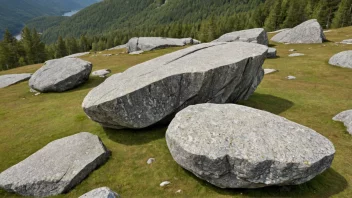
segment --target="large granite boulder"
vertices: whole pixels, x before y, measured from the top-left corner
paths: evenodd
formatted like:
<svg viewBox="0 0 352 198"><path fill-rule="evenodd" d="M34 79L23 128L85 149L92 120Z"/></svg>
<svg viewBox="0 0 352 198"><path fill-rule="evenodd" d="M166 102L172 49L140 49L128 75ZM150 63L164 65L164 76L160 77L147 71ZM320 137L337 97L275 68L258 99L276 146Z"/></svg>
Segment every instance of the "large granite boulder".
<svg viewBox="0 0 352 198"><path fill-rule="evenodd" d="M149 51L163 48L172 47L178 47L193 43L193 40L187 39L168 38L160 37L137 37L130 39L126 45L129 53L137 51Z"/></svg>
<svg viewBox="0 0 352 198"><path fill-rule="evenodd" d="M58 59L46 61L43 67L42 67L33 74L29 81L29 87L40 92L63 92L74 88L87 81L91 72L92 68L92 63L76 58L61 58L63 59Z"/></svg>
<svg viewBox="0 0 352 198"><path fill-rule="evenodd" d="M352 69L352 50L347 50L349 51L344 51L337 54L330 58L329 63L330 64L336 66L347 68L348 68Z"/></svg>
<svg viewBox="0 0 352 198"><path fill-rule="evenodd" d="M333 120L341 122L343 122L346 127L348 132L352 135L352 110L348 110L343 112L342 112L337 115L333 118Z"/></svg>
<svg viewBox="0 0 352 198"><path fill-rule="evenodd" d="M21 74L9 74L0 76L0 88L8 87L8 86L30 79L30 78L32 74L28 73L25 73Z"/></svg>
<svg viewBox="0 0 352 198"><path fill-rule="evenodd" d="M77 134L54 141L50 143L24 160L6 170L0 174L0 187L10 192L14 192L24 196L32 196L41 197L52 196L67 192L78 184L94 170L108 160L110 153L102 143L98 136L85 132Z"/></svg>
<svg viewBox="0 0 352 198"><path fill-rule="evenodd" d="M120 196L115 192L106 187L103 187L95 189L79 197L80 198L119 198Z"/></svg>
<svg viewBox="0 0 352 198"><path fill-rule="evenodd" d="M319 43L323 43L326 39L322 28L316 19L312 19L305 22L291 29L285 30L281 32L274 36L271 40L275 42L284 43L290 43L297 44L304 43L302 44Z"/></svg>
<svg viewBox="0 0 352 198"><path fill-rule="evenodd" d="M229 104L201 104L188 107L177 114L167 129L166 136L167 145L175 161L180 165L202 179L216 186L223 188L256 188L275 185L298 185L310 180L330 167L334 157L335 151L333 144L327 139L313 130L271 113L239 105Z"/></svg>
<svg viewBox="0 0 352 198"><path fill-rule="evenodd" d="M239 42L237 41L243 42L256 43L264 45L268 45L268 39L266 31L262 28L254 28L256 29L251 29L239 31L237 31L229 33L223 35L219 38L211 42Z"/></svg>
<svg viewBox="0 0 352 198"><path fill-rule="evenodd" d="M255 90L263 78L264 73L262 67L268 48L263 45L242 42L224 43L215 42L201 44L177 51L146 62L135 66L122 73L113 75L107 79L97 87L90 91L84 100L82 105L85 112L91 119L99 123L105 127L118 129L123 128L131 128L135 129L144 128L162 122L166 122L172 118L175 113L190 105L209 102L215 103L236 102L240 100L247 99Z"/></svg>

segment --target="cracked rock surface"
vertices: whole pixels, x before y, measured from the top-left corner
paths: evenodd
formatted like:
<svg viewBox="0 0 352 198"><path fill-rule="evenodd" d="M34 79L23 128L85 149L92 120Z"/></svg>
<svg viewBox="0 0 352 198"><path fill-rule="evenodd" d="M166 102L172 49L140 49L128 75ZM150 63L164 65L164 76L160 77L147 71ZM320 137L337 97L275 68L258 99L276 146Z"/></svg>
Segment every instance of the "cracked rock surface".
<svg viewBox="0 0 352 198"><path fill-rule="evenodd" d="M319 43L323 43L326 39L325 35L322 28L316 19L311 19L291 29L288 29L281 32L274 36L271 40L275 42L284 43L290 43L297 44L304 43L302 44Z"/></svg>
<svg viewBox="0 0 352 198"><path fill-rule="evenodd" d="M62 59L57 59L46 61L44 65L38 70L33 74L29 81L29 87L40 92L63 92L74 88L87 81L91 72L92 68L92 63L82 60L78 58L60 58Z"/></svg>
<svg viewBox="0 0 352 198"><path fill-rule="evenodd" d="M263 111L243 106L232 104L201 104L188 107L177 114L167 129L166 136L167 145L175 161L180 165L202 179L216 186L223 188L256 188L275 185L294 185L301 184L310 180L330 167L334 157L335 151L333 144L326 138L311 129L288 120L282 117Z"/></svg>
<svg viewBox="0 0 352 198"><path fill-rule="evenodd" d="M240 100L247 99L255 90L261 81L264 75L262 65L265 59L268 48L266 46L257 44L240 42L224 43L217 42L215 43L206 43L197 45L162 56L135 66L128 69L122 73L113 75L88 93L83 102L82 106L85 112L92 120L97 122L105 127L118 129L123 128L129 128L138 129L147 127L162 122L169 120L173 117L175 113L190 105L201 103L219 103L236 102Z"/></svg>
<svg viewBox="0 0 352 198"><path fill-rule="evenodd" d="M13 74L1 75L0 78L0 88L8 87L8 86L30 79L30 78L32 74L28 73L23 73L25 74Z"/></svg>
<svg viewBox="0 0 352 198"><path fill-rule="evenodd" d="M211 42L243 42L256 43L264 45L268 45L269 42L268 39L266 31L262 28L254 28L256 29L251 29L239 31L237 31L229 33L223 35L219 38Z"/></svg>
<svg viewBox="0 0 352 198"><path fill-rule="evenodd" d="M131 53L137 51L149 51L157 49L165 48L170 47L184 46L187 44L193 44L193 39L189 38L180 39L174 38L154 37L136 37L131 39L130 39L126 45L127 45L128 52ZM198 42L197 40L194 41Z"/></svg>
<svg viewBox="0 0 352 198"><path fill-rule="evenodd" d="M108 160L110 153L105 147L98 136L85 132L84 132L53 141L38 151L19 163L2 172L0 175L0 187L10 192L14 192L24 196L30 196L43 197L52 196L67 192L78 184L94 170Z"/></svg>

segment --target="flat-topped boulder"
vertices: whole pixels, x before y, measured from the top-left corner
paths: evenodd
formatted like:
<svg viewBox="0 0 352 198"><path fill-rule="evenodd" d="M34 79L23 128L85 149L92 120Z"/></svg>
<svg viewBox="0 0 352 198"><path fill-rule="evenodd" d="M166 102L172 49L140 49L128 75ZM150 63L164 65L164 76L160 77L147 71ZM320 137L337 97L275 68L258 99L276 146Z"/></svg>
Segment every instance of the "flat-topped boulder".
<svg viewBox="0 0 352 198"><path fill-rule="evenodd" d="M97 70L93 72L92 71L92 76L97 76L103 78L105 78L109 73L110 75L111 71L110 69L100 69L102 70Z"/></svg>
<svg viewBox="0 0 352 198"><path fill-rule="evenodd" d="M28 80L31 76L33 74L28 73L24 73L22 74L13 74L1 75L0 78L0 88L4 88L17 83Z"/></svg>
<svg viewBox="0 0 352 198"><path fill-rule="evenodd" d="M275 42L284 43L301 44L322 43L326 40L324 33L322 28L316 19L311 19L291 29L288 29L281 32L274 36L271 40Z"/></svg>
<svg viewBox="0 0 352 198"><path fill-rule="evenodd" d="M44 197L57 195L67 192L78 184L94 170L108 160L110 153L102 143L98 136L85 132L84 132L53 141L21 162L0 173L0 187L10 192L14 192L21 195L26 196Z"/></svg>
<svg viewBox="0 0 352 198"><path fill-rule="evenodd" d="M175 38L154 37L136 37L131 39L130 39L126 45L127 48L129 53L137 51L148 51L165 48L170 47L177 47L184 46L187 44L193 44L193 39L189 38L185 38L181 39Z"/></svg>
<svg viewBox="0 0 352 198"><path fill-rule="evenodd" d="M288 120L282 117L263 111L243 106L232 104L201 104L190 106L178 113L169 126L166 133L167 144L172 156L177 163L200 178L216 186L223 188L257 188L276 185L297 185L309 181L330 167L334 157L335 151L333 144L326 138L311 129Z"/></svg>
<svg viewBox="0 0 352 198"><path fill-rule="evenodd" d="M79 197L80 198L119 198L120 196L115 192L111 190L107 187L103 187L95 189Z"/></svg>
<svg viewBox="0 0 352 198"><path fill-rule="evenodd" d="M342 112L335 116L333 119L335 121L343 122L346 127L348 132L352 135L352 110L349 110Z"/></svg>
<svg viewBox="0 0 352 198"><path fill-rule="evenodd" d="M275 48L268 48L267 58L276 58L277 56L277 49Z"/></svg>
<svg viewBox="0 0 352 198"><path fill-rule="evenodd" d="M243 42L256 43L264 45L268 45L268 39L266 31L262 28L254 28L256 29L251 29L239 31L237 31L229 33L223 35L219 38L211 42Z"/></svg>
<svg viewBox="0 0 352 198"><path fill-rule="evenodd" d="M336 66L342 67L344 68L348 68L352 69L352 50L347 50L349 51L344 51L337 54L336 54L330 58L329 63L330 64Z"/></svg>
<svg viewBox="0 0 352 198"><path fill-rule="evenodd" d="M80 85L88 80L92 69L92 63L82 60L78 58L60 58L62 59L57 59L46 61L44 65L38 70L33 74L29 81L29 87L40 92L63 92L74 88Z"/></svg>
<svg viewBox="0 0 352 198"><path fill-rule="evenodd" d="M225 43L215 42L196 45L157 58L137 65L128 69L122 73L113 75L88 93L83 102L82 106L85 112L92 120L97 122L105 127L118 129L123 128L128 128L139 129L170 120L175 113L190 105L209 102L217 103L234 102L246 99L253 93L263 78L264 73L262 67L268 49L267 46L250 43L239 42Z"/></svg>

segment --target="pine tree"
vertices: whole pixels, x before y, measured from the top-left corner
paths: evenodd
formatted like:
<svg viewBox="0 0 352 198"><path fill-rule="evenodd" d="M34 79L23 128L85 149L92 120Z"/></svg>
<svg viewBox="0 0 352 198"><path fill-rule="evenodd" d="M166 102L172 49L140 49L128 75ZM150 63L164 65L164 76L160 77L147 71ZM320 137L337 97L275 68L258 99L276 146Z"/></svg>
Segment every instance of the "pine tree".
<svg viewBox="0 0 352 198"><path fill-rule="evenodd" d="M35 56L36 51L35 50L33 47L34 43L33 42L33 37L31 32L29 28L27 27L25 27L22 31L22 40L21 40L23 44L24 49L26 54L26 62L29 64L34 64L35 62L36 57Z"/></svg>
<svg viewBox="0 0 352 198"><path fill-rule="evenodd" d="M334 28L338 28L352 25L352 0L342 0L339 5L337 12L336 10L335 16L332 23L332 27Z"/></svg>
<svg viewBox="0 0 352 198"><path fill-rule="evenodd" d="M45 51L45 47L44 43L41 42L39 35L36 30L37 29L33 29L32 32L32 45L31 50L35 53L33 54L34 62L35 63L40 63L45 61L47 56Z"/></svg>
<svg viewBox="0 0 352 198"><path fill-rule="evenodd" d="M57 43L57 47L55 56L56 58L60 58L66 56L67 56L67 51L65 43L61 36L59 36Z"/></svg>
<svg viewBox="0 0 352 198"><path fill-rule="evenodd" d="M281 12L281 8L282 0L277 0L274 5L274 6L269 15L266 19L265 21L265 25L264 26L267 31L271 31L279 29L280 25Z"/></svg>

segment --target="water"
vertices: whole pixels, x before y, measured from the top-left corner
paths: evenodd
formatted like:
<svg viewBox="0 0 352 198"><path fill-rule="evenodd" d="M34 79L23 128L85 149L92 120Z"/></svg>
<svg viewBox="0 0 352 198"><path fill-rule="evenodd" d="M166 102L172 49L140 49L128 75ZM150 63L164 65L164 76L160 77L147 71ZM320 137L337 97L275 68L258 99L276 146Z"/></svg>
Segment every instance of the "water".
<svg viewBox="0 0 352 198"><path fill-rule="evenodd" d="M79 12L81 10L72 10L72 11L64 13L62 16L65 16L70 17ZM17 40L21 40L22 39L21 34L22 33L19 33L15 35L15 37Z"/></svg>

